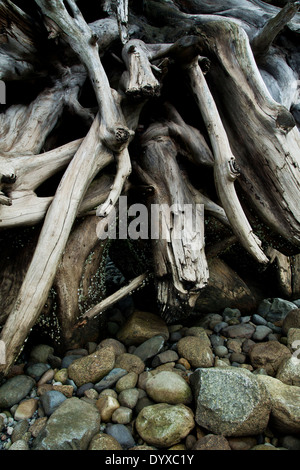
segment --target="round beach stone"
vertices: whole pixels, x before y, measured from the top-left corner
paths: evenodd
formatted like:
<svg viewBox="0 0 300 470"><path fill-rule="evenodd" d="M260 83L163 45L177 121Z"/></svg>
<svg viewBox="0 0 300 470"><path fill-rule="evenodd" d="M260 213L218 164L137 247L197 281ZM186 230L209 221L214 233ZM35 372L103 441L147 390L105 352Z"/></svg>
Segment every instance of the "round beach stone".
<svg viewBox="0 0 300 470"><path fill-rule="evenodd" d="M35 384L35 380L33 378L26 375L17 375L7 380L0 388L0 409L7 409L18 403L30 393Z"/></svg>
<svg viewBox="0 0 300 470"><path fill-rule="evenodd" d="M172 362L176 362L179 358L179 357L176 351L170 349L158 354L153 358L152 363L151 362L152 367L156 367L166 363Z"/></svg>
<svg viewBox="0 0 300 470"><path fill-rule="evenodd" d="M123 326L119 330L117 334L117 339L121 342L127 346L132 345L138 345L151 338L154 336L163 336L166 341L169 337L169 331L167 326L163 319L159 316L149 312L135 311L127 320Z"/></svg>
<svg viewBox="0 0 300 470"><path fill-rule="evenodd" d="M101 421L105 422L109 422L111 419L112 415L116 409L120 407L120 405L119 401L115 398L111 396L101 396L96 402L96 406L100 413L101 419Z"/></svg>
<svg viewBox="0 0 300 470"><path fill-rule="evenodd" d="M271 332L272 334L272 329L267 326L263 325L257 325L255 331L252 336L252 339L255 341L263 341Z"/></svg>
<svg viewBox="0 0 300 470"><path fill-rule="evenodd" d="M50 416L66 399L66 396L62 393L58 391L52 390L45 392L40 398L40 403L41 403L44 410L46 416Z"/></svg>
<svg viewBox="0 0 300 470"><path fill-rule="evenodd" d="M284 334L287 334L290 328L300 328L300 308L297 308L290 311L285 318L282 325L282 329Z"/></svg>
<svg viewBox="0 0 300 470"><path fill-rule="evenodd" d="M74 389L75 388L71 385L53 384L53 390L58 391L62 393L68 398L72 397L73 395Z"/></svg>
<svg viewBox="0 0 300 470"><path fill-rule="evenodd" d="M37 385L38 386L46 383L50 383L54 377L55 373L56 372L52 369L48 369L41 377L38 382Z"/></svg>
<svg viewBox="0 0 300 470"><path fill-rule="evenodd" d="M267 320L260 315L256 314L255 313L252 317L252 322L256 325L262 325L266 326L267 324Z"/></svg>
<svg viewBox="0 0 300 470"><path fill-rule="evenodd" d="M46 425L48 419L45 415L45 417L41 417L36 419L33 424L29 427L29 432L31 433L32 437L36 438L38 435Z"/></svg>
<svg viewBox="0 0 300 470"><path fill-rule="evenodd" d="M289 312L298 307L294 303L280 298L269 298L262 300L258 307L258 314L265 318L269 321L274 321L283 320Z"/></svg>
<svg viewBox="0 0 300 470"><path fill-rule="evenodd" d="M106 338L101 341L97 347L97 350L101 349L105 347L112 347L115 353L115 356L119 356L118 355L126 352L126 347L121 342L114 338Z"/></svg>
<svg viewBox="0 0 300 470"><path fill-rule="evenodd" d="M276 374L276 378L282 382L288 385L292 385L300 387L300 362L299 358L293 356L285 360L283 360L278 369Z"/></svg>
<svg viewBox="0 0 300 470"><path fill-rule="evenodd" d="M229 321L231 319L236 318L240 318L241 316L241 312L239 309L235 309L227 307L227 308L224 309L222 313L222 316L225 322Z"/></svg>
<svg viewBox="0 0 300 470"><path fill-rule="evenodd" d="M18 440L23 438L24 435L28 432L29 428L29 420L27 419L21 419L15 424L12 435L11 436L11 441L12 443Z"/></svg>
<svg viewBox="0 0 300 470"><path fill-rule="evenodd" d="M161 403L143 408L138 415L136 421L136 429L141 438L148 444L160 448L164 448L172 446L178 443L188 435L195 425L194 419L194 415L191 409L182 404L178 405L173 405Z"/></svg>
<svg viewBox="0 0 300 470"><path fill-rule="evenodd" d="M25 440L21 439L16 441L9 447L8 451L9 450L15 451L19 450L23 451L25 450L29 450L29 446L28 444Z"/></svg>
<svg viewBox="0 0 300 470"><path fill-rule="evenodd" d="M53 355L54 352L54 348L48 345L43 344L39 344L35 346L31 349L30 356L30 362L41 363L47 363L49 355Z"/></svg>
<svg viewBox="0 0 300 470"><path fill-rule="evenodd" d="M300 360L300 350L299 352L300 346L300 329L298 328L290 328L287 334L287 346L293 354L294 355L296 355Z"/></svg>
<svg viewBox="0 0 300 470"><path fill-rule="evenodd" d="M109 423L106 427L106 433L114 438L121 445L122 449L126 450L134 446L135 444L134 438L128 428L123 424L113 424Z"/></svg>
<svg viewBox="0 0 300 470"><path fill-rule="evenodd" d="M291 357L291 353L289 349L284 345L276 341L269 341L265 342L257 343L250 349L249 356L251 364L254 368L264 368L269 375L273 376L277 373L278 368L283 360Z"/></svg>
<svg viewBox="0 0 300 470"><path fill-rule="evenodd" d="M137 388L133 388L131 389L126 389L120 392L118 398L119 403L123 406L132 409L136 406L140 394L138 389Z"/></svg>
<svg viewBox="0 0 300 470"><path fill-rule="evenodd" d="M89 450L123 450L122 446L119 443L115 438L105 433L97 433L92 439L89 445L88 451Z"/></svg>
<svg viewBox="0 0 300 470"><path fill-rule="evenodd" d="M176 373L167 371L163 371L156 374L147 381L146 386L146 391L149 397L153 400L158 403L181 404L188 404L193 400L192 393L190 386L187 383L181 376Z"/></svg>
<svg viewBox="0 0 300 470"><path fill-rule="evenodd" d="M128 408L129 407L120 406L120 407L116 409L113 413L111 417L111 421L114 423L125 424L125 425L130 423L132 419L132 409Z"/></svg>
<svg viewBox="0 0 300 470"><path fill-rule="evenodd" d="M89 382L96 383L100 381L104 377L114 368L115 364L115 355L114 350L110 347L103 347L92 354L82 357L74 361L68 368L68 374L69 378L73 380L77 387Z"/></svg>
<svg viewBox="0 0 300 470"><path fill-rule="evenodd" d="M36 380L34 381L39 381L39 380L43 375L46 371L50 369L50 365L45 363L36 363L29 365L26 369L26 374L30 376Z"/></svg>
<svg viewBox="0 0 300 470"><path fill-rule="evenodd" d="M62 382L60 383L65 384L68 379L68 372L67 368L63 368L55 372L54 376L54 380L57 382Z"/></svg>
<svg viewBox="0 0 300 470"><path fill-rule="evenodd" d="M102 390L99 394L99 398L103 396L111 396L117 399L118 397L118 396L117 392L113 389L106 389Z"/></svg>
<svg viewBox="0 0 300 470"><path fill-rule="evenodd" d="M38 400L33 398L32 398L31 399L25 400L20 403L17 408L14 415L14 419L17 421L30 419L38 407Z"/></svg>
<svg viewBox="0 0 300 470"><path fill-rule="evenodd" d="M143 361L137 356L133 354L127 353L123 353L116 358L115 367L118 368L124 369L128 372L136 372L134 373L139 374L144 371L145 365Z"/></svg>
<svg viewBox="0 0 300 470"><path fill-rule="evenodd" d="M192 449L193 450L212 450L210 451L219 450L231 450L231 448L227 440L224 436L219 435L207 434L207 435L197 440Z"/></svg>
<svg viewBox="0 0 300 470"><path fill-rule="evenodd" d="M239 323L241 324L234 325L230 325L222 329L222 334L227 337L232 338L251 338L253 334L255 331L255 327L252 325L248 323Z"/></svg>
<svg viewBox="0 0 300 470"><path fill-rule="evenodd" d="M224 357L228 354L228 350L227 347L226 347L222 345L217 345L219 346L214 347L214 353L219 357Z"/></svg>
<svg viewBox="0 0 300 470"><path fill-rule="evenodd" d="M203 332L202 336L186 336L179 340L177 344L177 349L179 356L183 357L190 363L192 367L196 368L203 367L212 367L214 362L214 358L212 350L210 341L206 333Z"/></svg>
<svg viewBox="0 0 300 470"><path fill-rule="evenodd" d="M115 386L115 388L117 392L118 393L122 392L122 391L127 389L131 389L135 387L137 383L139 375L135 372L132 371L132 372L127 373L125 376L119 379Z"/></svg>
<svg viewBox="0 0 300 470"><path fill-rule="evenodd" d="M127 374L127 372L125 369L117 368L113 368L110 372L97 383L96 383L94 387L96 391L101 392L102 390L113 386L119 379Z"/></svg>
<svg viewBox="0 0 300 470"><path fill-rule="evenodd" d="M134 354L138 356L142 361L146 361L147 359L151 358L157 354L161 351L163 347L165 342L165 338L162 336L154 336L141 344L135 349Z"/></svg>

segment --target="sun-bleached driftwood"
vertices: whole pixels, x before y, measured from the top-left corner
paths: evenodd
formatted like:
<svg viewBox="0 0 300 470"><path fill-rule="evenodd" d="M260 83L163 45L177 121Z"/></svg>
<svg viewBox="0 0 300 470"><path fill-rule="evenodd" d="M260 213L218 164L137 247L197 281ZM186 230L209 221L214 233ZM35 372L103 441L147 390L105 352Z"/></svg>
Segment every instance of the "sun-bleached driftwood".
<svg viewBox="0 0 300 470"><path fill-rule="evenodd" d="M150 274L146 272L138 276L132 280L125 286L124 286L111 295L107 297L103 300L90 309L87 310L81 318L79 322L72 326L74 329L82 327L86 325L86 323L96 316L102 313L109 308L125 297L129 295L135 290L142 286L148 278Z"/></svg>
<svg viewBox="0 0 300 470"><path fill-rule="evenodd" d="M300 27L297 1L281 9L258 0L183 0L105 1L98 4L100 19L90 5L82 3L82 12L75 0L36 0L26 6L26 13L11 1L0 1L0 78L14 82L28 79L29 88L41 90L29 104L19 101L2 109L0 149L0 228L23 235L22 226L31 225L30 246L19 248L7 265L1 259L0 294L8 300L0 313L1 335L7 350L7 363L0 370L6 374L38 319L54 311L51 289L56 291L56 313L64 346L76 347L96 332L100 315L143 281L143 275L103 300L101 285L94 296L93 282L103 271L108 243L99 238L122 194L143 198L149 210L153 204L159 205L164 238L145 241L151 248L158 311L169 322L190 315L193 308L203 311L226 306L224 301L251 311L255 302L250 288L230 266L236 252L258 265L273 261L269 269L279 266L277 283L287 295L294 295L297 288L297 255L300 246L299 181L299 131L296 124L299 104L299 59L296 45ZM78 127L81 139L62 135L69 117ZM41 186L50 180L52 193L42 198ZM13 276L19 259L21 264L18 275ZM185 207L192 207L195 213L191 215ZM109 175L102 173L109 164ZM193 225L196 212L198 225ZM10 254L15 245L9 243Z"/></svg>
<svg viewBox="0 0 300 470"><path fill-rule="evenodd" d="M125 44L129 40L128 27L128 0L121 0L117 2L117 16L119 32L120 38L122 43Z"/></svg>
<svg viewBox="0 0 300 470"><path fill-rule="evenodd" d="M142 40L133 39L128 41L124 47L122 52L122 56L127 68L127 72L123 76L123 84L124 90L127 95L136 99L139 98L143 98L158 95L160 90L160 84L154 75L150 60L152 59L153 53L149 47Z"/></svg>
<svg viewBox="0 0 300 470"><path fill-rule="evenodd" d="M165 105L168 121L166 122L171 137L175 137L181 141L187 149L186 154L187 158L189 158L196 164L201 165L214 166L214 157L210 148L205 139L199 130L187 124L182 118L174 106L167 103Z"/></svg>
<svg viewBox="0 0 300 470"><path fill-rule="evenodd" d="M234 182L239 174L236 165L234 156L232 153L228 139L214 101L198 63L197 57L193 63L185 67L197 102L209 133L214 154L215 160L214 168L215 172L215 182L222 204L233 230L236 234L242 245L260 262L267 263L268 261L261 248L261 242L254 233L244 213L235 191Z"/></svg>
<svg viewBox="0 0 300 470"><path fill-rule="evenodd" d="M94 88L101 116L101 132L103 140L108 147L114 151L119 151L127 145L132 132L127 127L118 102L114 99L107 76L101 62L98 50L98 37L94 35L91 29L86 22L74 0L67 0L68 6L72 13L72 17L61 0L36 0L46 18L50 18L52 26L54 22L59 29L59 32L69 44L72 49L76 52L87 69Z"/></svg>
<svg viewBox="0 0 300 470"><path fill-rule="evenodd" d="M101 134L99 133L100 123L100 118L98 114L91 128L68 167L47 213L37 246L14 306L2 331L1 337L6 345L7 353L7 362L5 366L1 366L1 370L7 371L13 362L30 329L34 324L38 317L44 304L55 277L57 267L66 244L80 204L89 185L100 169L112 160L112 152L103 146ZM19 329L15 331L15 324L21 325Z"/></svg>
<svg viewBox="0 0 300 470"><path fill-rule="evenodd" d="M40 25L31 18L22 10L10 0L0 2L0 23L1 27L0 44L0 58L1 64L0 79L5 80L19 80L25 77L31 77L36 75L45 76L47 73L47 68L43 62L42 58L38 53L37 43L40 36Z"/></svg>
<svg viewBox="0 0 300 470"><path fill-rule="evenodd" d="M170 137L162 135L163 126L155 124L143 135L143 154L136 169L144 182L153 188L153 194L150 201L153 207L157 208L158 212L152 215L151 230L155 231L152 235L154 270L157 281L158 301L161 307L162 315L167 319L171 318L169 310L174 303L170 301L172 295L167 286L174 285L173 296L181 296L183 302L192 305L195 297L208 280L208 271L204 248L204 241L203 206L194 202L192 193L182 177L180 170L176 161L177 149ZM188 207L192 210L188 214ZM171 280L167 277L171 276Z"/></svg>
<svg viewBox="0 0 300 470"><path fill-rule="evenodd" d="M266 54L277 36L281 31L289 22L295 15L298 11L300 6L300 1L295 2L287 3L274 17L270 18L264 26L252 40L251 45L253 52L256 57Z"/></svg>
<svg viewBox="0 0 300 470"><path fill-rule="evenodd" d="M300 214L298 201L300 176L300 163L299 158L300 136L291 113L283 106L273 100L268 91L256 66L247 36L242 29L228 22L218 22L202 25L199 37L200 44L207 54L216 54L214 67L211 71L211 76L223 94L215 93L218 104L226 107L226 117L223 121L238 166L241 170L241 176L238 181L260 217L277 233L294 245L299 245ZM212 44L217 43L226 36L228 40L224 42L222 47L214 48ZM236 51L233 60L232 50ZM206 34L205 40L201 34Z"/></svg>

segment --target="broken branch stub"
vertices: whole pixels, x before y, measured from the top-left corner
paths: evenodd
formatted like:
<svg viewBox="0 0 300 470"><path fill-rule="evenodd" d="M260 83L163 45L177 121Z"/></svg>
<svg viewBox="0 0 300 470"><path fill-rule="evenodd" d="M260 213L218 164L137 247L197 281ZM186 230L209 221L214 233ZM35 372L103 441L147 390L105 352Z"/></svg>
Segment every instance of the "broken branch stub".
<svg viewBox="0 0 300 470"><path fill-rule="evenodd" d="M149 199L151 210L151 243L152 241L154 271L156 278L158 301L162 316L169 319L170 309L174 313L174 307L178 302L179 296L186 305L185 309L190 310L194 303L194 298L206 284L209 276L205 254L204 231L204 218L203 205L195 203L194 195L186 184L176 160L177 150L175 145L170 137L163 135L164 127L158 123L151 126L144 134L142 143L143 151L138 166L135 167L144 183L152 185L153 194ZM173 289L168 292L167 286L173 285Z"/></svg>
<svg viewBox="0 0 300 470"><path fill-rule="evenodd" d="M158 96L160 91L160 86L159 81L155 78L150 61L152 57L151 49L149 50L148 46L142 41L137 39L132 39L126 43L126 44L123 48L122 57L127 68L127 72L123 74L122 83L126 95L135 99L144 99L153 96Z"/></svg>

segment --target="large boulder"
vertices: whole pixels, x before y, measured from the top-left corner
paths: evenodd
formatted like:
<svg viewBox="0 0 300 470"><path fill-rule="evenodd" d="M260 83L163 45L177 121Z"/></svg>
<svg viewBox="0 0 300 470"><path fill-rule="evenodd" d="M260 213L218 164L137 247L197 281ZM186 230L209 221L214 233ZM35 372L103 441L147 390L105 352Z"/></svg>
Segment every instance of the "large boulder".
<svg viewBox="0 0 300 470"><path fill-rule="evenodd" d="M255 375L245 369L230 367L224 368L204 368L198 369L191 375L190 380L196 403L196 412L195 419L198 424L214 434L228 436L248 436L258 434L264 431L267 426L271 409L271 404L270 399L265 387L257 380Z"/></svg>
<svg viewBox="0 0 300 470"><path fill-rule="evenodd" d="M293 356L283 361L279 367L276 376L276 378L282 382L288 385L292 385L300 387L300 361L297 357Z"/></svg>
<svg viewBox="0 0 300 470"><path fill-rule="evenodd" d="M300 434L300 388L295 386L286 385L276 378L264 375L258 375L257 378L266 388L269 394L271 401L271 419L270 421L273 425L280 433L291 434Z"/></svg>
<svg viewBox="0 0 300 470"><path fill-rule="evenodd" d="M48 420L45 427L36 438L33 445L33 450L87 450L93 436L99 431L100 425L100 415L96 407L76 397L72 397L64 401L51 416Z"/></svg>

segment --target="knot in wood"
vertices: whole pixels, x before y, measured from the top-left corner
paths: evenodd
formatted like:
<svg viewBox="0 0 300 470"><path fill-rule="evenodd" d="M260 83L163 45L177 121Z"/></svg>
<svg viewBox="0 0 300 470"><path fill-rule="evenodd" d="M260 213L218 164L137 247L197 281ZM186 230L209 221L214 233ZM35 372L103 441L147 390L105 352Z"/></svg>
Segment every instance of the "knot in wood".
<svg viewBox="0 0 300 470"><path fill-rule="evenodd" d="M235 180L239 175L240 177L240 169L237 164L235 159L233 158L231 159L230 159L228 163L229 167L229 175L230 179Z"/></svg>
<svg viewBox="0 0 300 470"><path fill-rule="evenodd" d="M120 127L116 129L115 134L116 139L118 143L124 143L128 141L130 134L128 129L121 127Z"/></svg>

